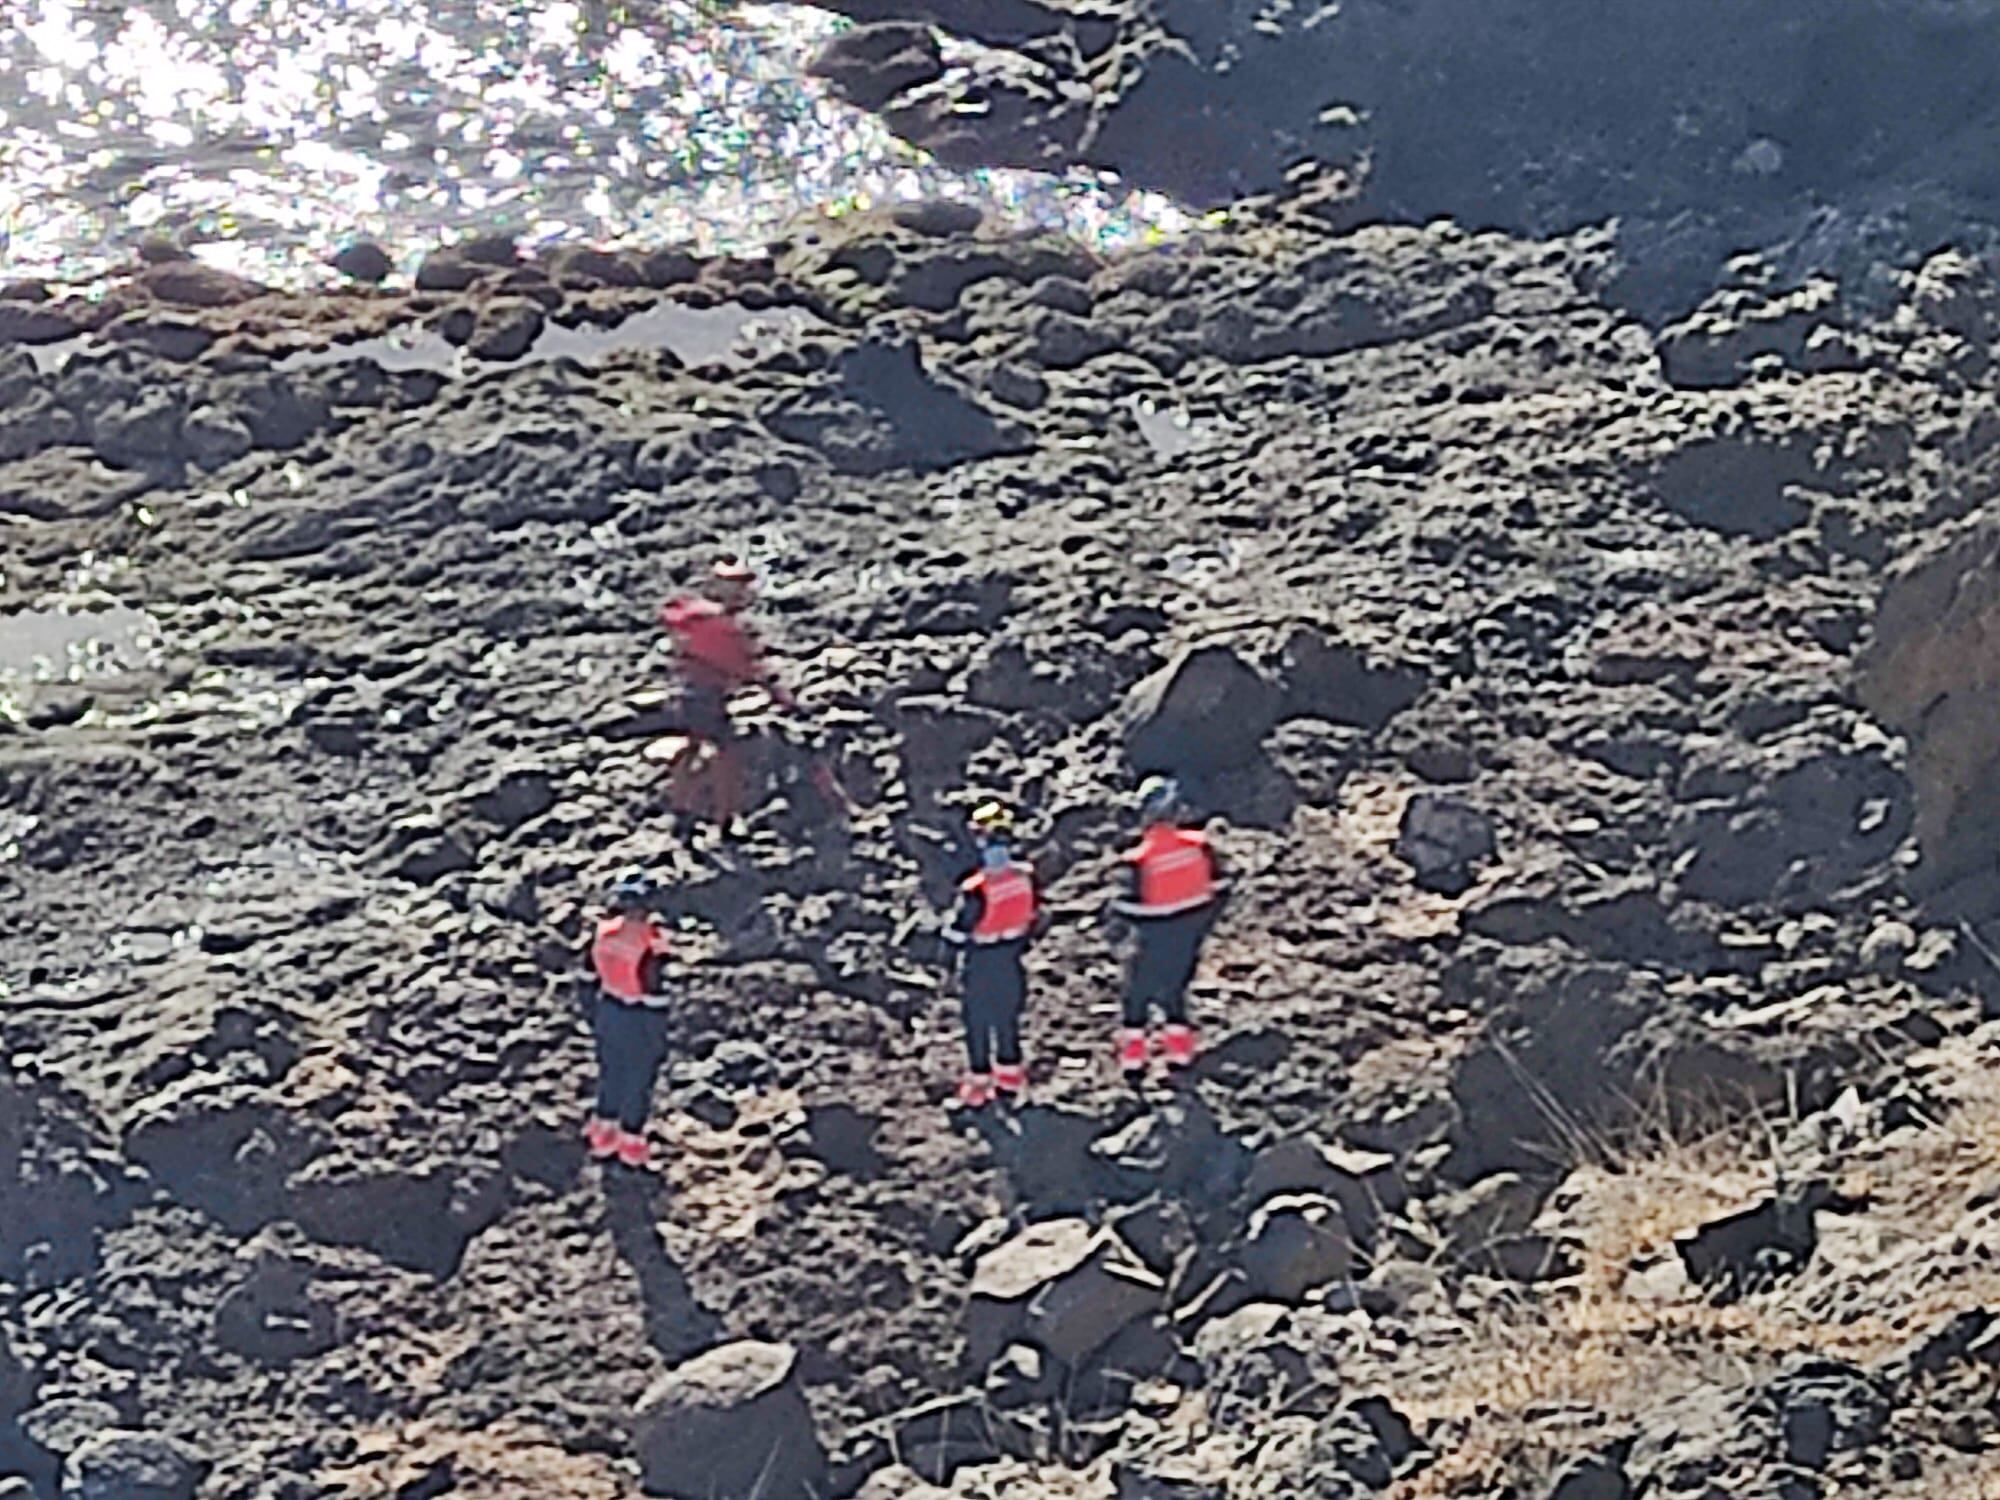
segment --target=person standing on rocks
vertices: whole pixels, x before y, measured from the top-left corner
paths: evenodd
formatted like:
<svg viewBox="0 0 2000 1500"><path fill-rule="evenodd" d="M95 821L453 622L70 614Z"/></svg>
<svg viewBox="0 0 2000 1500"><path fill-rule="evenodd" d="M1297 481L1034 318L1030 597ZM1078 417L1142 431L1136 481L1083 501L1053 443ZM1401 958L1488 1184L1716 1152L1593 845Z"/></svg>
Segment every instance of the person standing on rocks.
<svg viewBox="0 0 2000 1500"><path fill-rule="evenodd" d="M1213 924L1221 893L1221 864L1204 833L1181 825L1186 815L1178 785L1171 777L1151 776L1140 786L1139 809L1143 830L1139 844L1124 856L1128 881L1127 896L1113 903L1113 910L1133 921L1137 934L1117 1046L1117 1061L1129 1080L1142 1078L1153 1050L1148 1032L1155 1009L1165 1018L1157 1049L1171 1071L1187 1067L1196 1060L1199 1036L1189 1019L1186 994L1204 941Z"/></svg>
<svg viewBox="0 0 2000 1500"><path fill-rule="evenodd" d="M1041 925L1033 869L1012 856L1013 815L1000 803L988 801L973 810L971 825L979 856L979 868L961 883L960 901L943 934L955 968L962 968L961 994L968 1064L957 1091L958 1101L968 1109L981 1109L1000 1096L1018 1102L1025 1094L1027 1079L1021 1039L1021 1020L1025 1002L1024 952Z"/></svg>
<svg viewBox="0 0 2000 1500"><path fill-rule="evenodd" d="M588 1150L595 1159L614 1159L633 1168L650 1163L651 1149L644 1132L655 1082L667 1048L667 1016L664 997L664 959L669 950L668 936L651 909L658 887L644 874L632 871L620 877L607 894L608 911L598 922L589 955L599 988L591 1015L598 1073L595 1109L584 1131Z"/></svg>
<svg viewBox="0 0 2000 1500"><path fill-rule="evenodd" d="M675 643L677 666L683 685L682 712L689 745L670 765L678 808L692 814L701 756L709 756L704 782L709 813L726 835L745 810L747 750L736 733L730 710L731 695L745 687L762 686L782 709L794 709L797 702L771 672L760 644L744 616L753 599L757 580L754 570L736 557L723 557L711 569L707 597L681 596L668 601L661 609L661 622Z"/></svg>

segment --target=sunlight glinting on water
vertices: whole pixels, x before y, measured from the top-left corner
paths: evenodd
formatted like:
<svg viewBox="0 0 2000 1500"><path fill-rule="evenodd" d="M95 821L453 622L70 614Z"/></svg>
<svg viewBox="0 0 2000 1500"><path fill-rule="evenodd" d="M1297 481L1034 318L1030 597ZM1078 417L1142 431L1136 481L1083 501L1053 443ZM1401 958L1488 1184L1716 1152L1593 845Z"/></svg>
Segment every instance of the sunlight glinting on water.
<svg viewBox="0 0 2000 1500"><path fill-rule="evenodd" d="M808 208L836 211L932 195L976 201L1014 220L1061 227L1105 249L1181 232L1190 221L1171 201L1083 173L959 172L933 165L867 116L829 100L804 69L839 22L809 7L686 0L265 0L3 0L22 20L0 29L0 276L86 281L124 262L147 234L172 234L208 261L277 284L322 283L329 252L363 236L381 242L407 271L440 239L504 229L530 243L689 243L708 252L757 245Z"/></svg>

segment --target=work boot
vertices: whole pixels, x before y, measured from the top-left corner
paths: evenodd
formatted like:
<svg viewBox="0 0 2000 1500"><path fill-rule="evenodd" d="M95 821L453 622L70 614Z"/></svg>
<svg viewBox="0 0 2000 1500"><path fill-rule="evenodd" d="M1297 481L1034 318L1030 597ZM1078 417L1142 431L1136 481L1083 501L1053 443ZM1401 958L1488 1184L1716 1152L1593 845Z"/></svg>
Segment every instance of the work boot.
<svg viewBox="0 0 2000 1500"><path fill-rule="evenodd" d="M1028 1075L1025 1064L997 1064L993 1073L993 1083L999 1094L1017 1102L1024 1096L1028 1083Z"/></svg>
<svg viewBox="0 0 2000 1500"><path fill-rule="evenodd" d="M613 1122L601 1118L592 1118L585 1127L584 1136L589 1155L594 1159L603 1160L616 1155L620 1133L619 1129Z"/></svg>
<svg viewBox="0 0 2000 1500"><path fill-rule="evenodd" d="M651 1162L652 1151L649 1143L643 1134L618 1131L615 1148L617 1159L623 1165L634 1168L643 1168Z"/></svg>
<svg viewBox="0 0 2000 1500"><path fill-rule="evenodd" d="M1124 1029L1117 1036L1117 1059L1120 1067L1128 1076L1146 1070L1149 1058L1149 1048L1146 1033L1139 1029Z"/></svg>
<svg viewBox="0 0 2000 1500"><path fill-rule="evenodd" d="M1169 1069L1183 1069L1195 1063L1198 1050L1198 1038L1194 1028L1184 1024L1172 1024L1164 1028L1161 1039L1161 1050Z"/></svg>
<svg viewBox="0 0 2000 1500"><path fill-rule="evenodd" d="M968 1072L962 1076L957 1088L957 1099L960 1104L969 1109L980 1109L993 1102L995 1095L994 1079L988 1074Z"/></svg>

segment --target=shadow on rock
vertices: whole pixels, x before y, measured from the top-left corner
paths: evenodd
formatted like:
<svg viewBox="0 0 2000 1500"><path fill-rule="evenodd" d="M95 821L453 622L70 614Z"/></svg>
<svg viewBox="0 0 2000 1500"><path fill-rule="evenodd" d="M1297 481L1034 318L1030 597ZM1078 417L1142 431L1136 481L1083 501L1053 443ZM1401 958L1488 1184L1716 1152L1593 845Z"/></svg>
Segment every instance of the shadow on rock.
<svg viewBox="0 0 2000 1500"><path fill-rule="evenodd" d="M54 1087L23 1074L0 1075L0 1279L20 1278L39 1283L86 1273L95 1268L99 1236L125 1219L140 1199L138 1186L93 1148L80 1111Z"/></svg>
<svg viewBox="0 0 2000 1500"><path fill-rule="evenodd" d="M957 388L938 381L923 369L916 344L872 339L849 350L834 363L835 383L792 395L765 416L765 425L778 436L814 447L841 473L870 475L901 468L929 471L976 459L1023 451L1032 445L1025 432L1000 420Z"/></svg>
<svg viewBox="0 0 2000 1500"><path fill-rule="evenodd" d="M607 1220L615 1250L637 1276L644 1305L648 1339L667 1359L682 1360L713 1344L720 1330L714 1315L700 1306L679 1266L667 1255L656 1226L653 1198L658 1183L649 1176L620 1172L606 1179Z"/></svg>
<svg viewBox="0 0 2000 1500"><path fill-rule="evenodd" d="M1014 1116L1019 1130L1009 1131L988 1120L980 1122L996 1161L1005 1173L1016 1201L1038 1216L1086 1213L1100 1193L1098 1163L1090 1150L1105 1122L1098 1116L1046 1106L1029 1106Z"/></svg>

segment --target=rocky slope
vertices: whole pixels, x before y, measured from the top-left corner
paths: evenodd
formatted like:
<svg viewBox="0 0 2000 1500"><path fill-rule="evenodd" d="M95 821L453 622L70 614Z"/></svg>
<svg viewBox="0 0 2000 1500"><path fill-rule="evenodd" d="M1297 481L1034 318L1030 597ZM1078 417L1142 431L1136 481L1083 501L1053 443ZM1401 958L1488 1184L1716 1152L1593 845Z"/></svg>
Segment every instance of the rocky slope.
<svg viewBox="0 0 2000 1500"><path fill-rule="evenodd" d="M1615 219L1626 262L1615 295L1650 316L1679 315L1700 300L1729 256L1759 248L1791 278L1834 272L1868 295L1891 294L1892 272L1946 243L1991 247L1998 202L1988 166L1997 118L1989 85L2000 50L2000 13L1989 3L1853 0L1811 7L1584 0L1359 0L1322 4L1290 0L829 0L827 6L864 24L831 45L820 67L852 99L945 160L964 165L1089 163L1208 206L1275 189L1291 174L1318 175L1335 217L1425 222L1438 216L1540 236Z"/></svg>
<svg viewBox="0 0 2000 1500"><path fill-rule="evenodd" d="M1996 974L1930 891L1971 849L1951 810L1991 748L1964 713L1934 739L1928 686L1973 673L1983 607L1924 555L1930 538L1976 524L1997 400L1990 289L1969 261L1938 256L1865 324L1830 297L1736 291L1659 336L1605 300L1617 270L1602 239L1331 226L1311 205L1273 205L1200 242L1103 265L1067 242L997 235L944 208L806 227L762 261L447 259L421 293L316 302L146 278L89 307L52 299L8 338L90 333L63 364L1 349L0 952L0 1465L37 1497L720 1495L1519 1496L1973 1494L1994 1483L1990 1046L1978 1000ZM686 846L668 833L643 696L663 681L652 606L726 544L765 570L770 633L863 809L847 827L783 785L738 847ZM1241 887L1196 985L1210 1053L1184 1088L1131 1098L1108 1075L1118 949L1101 921L1136 765L1177 763L1220 824ZM962 866L965 799L994 791L1024 806L1058 922L1033 959L1031 1108L963 1129L943 1107L957 1061L951 1004L922 969L920 931ZM607 875L639 861L669 877L686 947L660 1179L605 1178L577 1147L589 1049L572 1004L587 906ZM462 359L440 371L296 350L418 318L494 356L531 349L546 323L735 299L805 319L749 358ZM21 642L90 640L38 673Z"/></svg>

